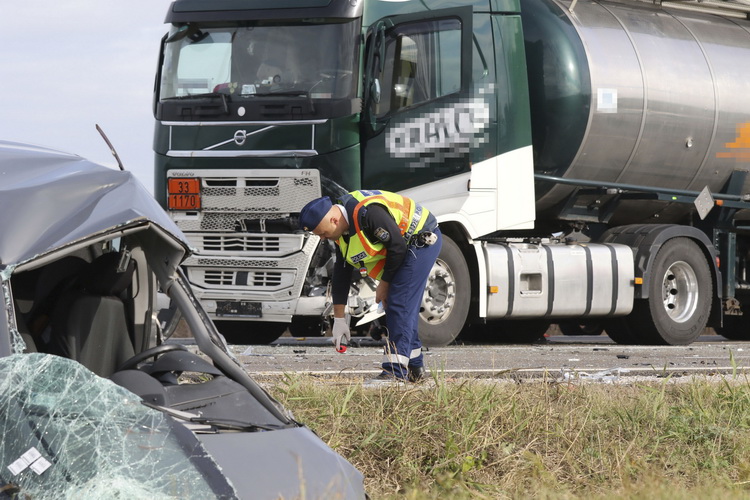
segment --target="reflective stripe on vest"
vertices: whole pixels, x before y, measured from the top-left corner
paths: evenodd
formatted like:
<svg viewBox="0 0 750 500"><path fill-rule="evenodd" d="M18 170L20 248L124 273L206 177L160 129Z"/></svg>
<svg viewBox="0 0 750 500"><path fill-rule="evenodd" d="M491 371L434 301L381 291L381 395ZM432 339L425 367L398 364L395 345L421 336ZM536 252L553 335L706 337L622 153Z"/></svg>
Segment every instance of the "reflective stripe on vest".
<svg viewBox="0 0 750 500"><path fill-rule="evenodd" d="M336 241L346 261L355 267L360 269L364 268L369 276L375 279L380 279L385 265L385 259L387 251L382 242L371 242L362 231L359 222L361 209L373 203L385 206L398 225L401 234L407 241L423 227L428 217L429 211L410 199L397 194L384 191L354 191L342 197L342 202L349 214L350 224L356 233L350 236L348 244L342 237ZM350 212L349 207L352 199L358 202Z"/></svg>

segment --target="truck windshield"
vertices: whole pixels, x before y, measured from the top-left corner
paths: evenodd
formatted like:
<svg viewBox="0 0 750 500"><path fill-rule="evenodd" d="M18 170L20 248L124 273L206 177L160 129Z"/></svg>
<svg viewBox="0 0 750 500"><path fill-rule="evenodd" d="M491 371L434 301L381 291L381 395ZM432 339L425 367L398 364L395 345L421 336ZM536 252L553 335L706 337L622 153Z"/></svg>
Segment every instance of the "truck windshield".
<svg viewBox="0 0 750 500"><path fill-rule="evenodd" d="M311 99L349 99L355 97L357 60L359 49L358 22L331 24L274 25L214 27L200 27L193 25L172 28L165 45L160 87L160 100L185 99L210 96L219 93L228 95L232 99L258 99L275 95L299 95Z"/></svg>

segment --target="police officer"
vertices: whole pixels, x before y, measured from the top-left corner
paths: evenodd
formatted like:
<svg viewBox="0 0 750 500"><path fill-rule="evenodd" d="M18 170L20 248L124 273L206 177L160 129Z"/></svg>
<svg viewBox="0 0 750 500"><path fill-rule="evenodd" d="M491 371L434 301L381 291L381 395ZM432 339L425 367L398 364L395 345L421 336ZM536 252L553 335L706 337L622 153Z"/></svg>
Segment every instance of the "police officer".
<svg viewBox="0 0 750 500"><path fill-rule="evenodd" d="M318 198L308 203L300 213L300 227L325 239L335 240L336 246L336 260L332 282L334 321L332 332L337 349L343 338L350 339L350 329L345 318L345 309L354 268L362 276L369 276L379 281L374 299L385 308L388 333L382 372L376 380L398 379L416 381L424 376L423 358L418 333L419 310L428 276L440 252L442 237L435 218L427 209L408 198L391 192L372 190L357 190L342 196L335 205L328 197Z"/></svg>

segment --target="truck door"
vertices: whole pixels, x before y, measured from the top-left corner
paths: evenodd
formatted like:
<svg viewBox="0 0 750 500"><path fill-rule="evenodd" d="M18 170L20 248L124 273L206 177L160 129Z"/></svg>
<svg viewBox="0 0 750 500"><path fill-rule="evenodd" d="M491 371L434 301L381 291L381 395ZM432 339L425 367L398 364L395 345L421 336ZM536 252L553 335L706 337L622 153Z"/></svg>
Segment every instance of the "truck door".
<svg viewBox="0 0 750 500"><path fill-rule="evenodd" d="M398 191L469 171L469 153L472 148L487 143L482 138L489 120L486 107L472 105L471 73L472 9L464 7L439 10L385 18L371 25L367 37L364 82L364 98L362 118L362 188Z"/></svg>

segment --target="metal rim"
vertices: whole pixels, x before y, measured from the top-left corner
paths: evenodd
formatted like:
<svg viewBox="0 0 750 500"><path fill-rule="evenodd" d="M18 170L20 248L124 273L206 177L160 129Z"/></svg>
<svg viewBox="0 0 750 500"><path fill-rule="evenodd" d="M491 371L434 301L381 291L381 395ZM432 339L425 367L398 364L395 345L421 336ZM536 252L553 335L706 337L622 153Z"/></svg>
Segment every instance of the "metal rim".
<svg viewBox="0 0 750 500"><path fill-rule="evenodd" d="M438 258L433 266L427 281L424 292L420 311L420 315L423 320L429 324L438 324L443 322L449 317L452 308L455 302L456 282L453 274L445 262Z"/></svg>
<svg viewBox="0 0 750 500"><path fill-rule="evenodd" d="M680 323L684 323L692 318L697 308L699 300L699 286L696 274L693 268L687 263L683 261L676 261L667 270L664 275L662 283L662 295L663 305L668 316L675 322Z"/></svg>

